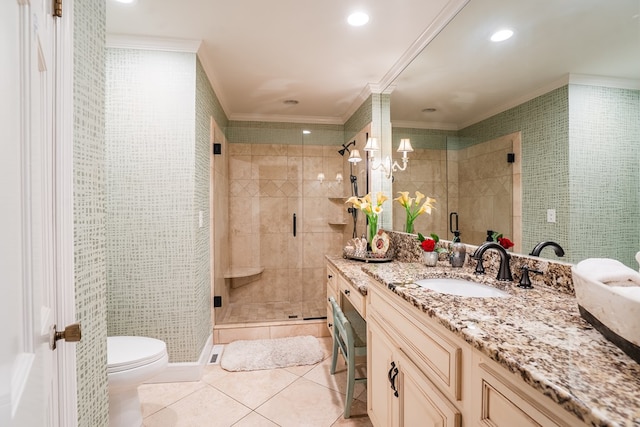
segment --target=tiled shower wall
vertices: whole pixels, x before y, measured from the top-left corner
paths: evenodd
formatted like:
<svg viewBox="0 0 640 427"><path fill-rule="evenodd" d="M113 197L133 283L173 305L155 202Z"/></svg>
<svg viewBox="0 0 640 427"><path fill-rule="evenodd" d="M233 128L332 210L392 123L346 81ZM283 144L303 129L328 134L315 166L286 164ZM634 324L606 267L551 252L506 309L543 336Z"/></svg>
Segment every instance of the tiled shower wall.
<svg viewBox="0 0 640 427"><path fill-rule="evenodd" d="M106 337L107 333L106 304L105 191L104 150L104 98L105 84L104 73L106 18L105 2L101 0L90 0L73 3L73 36L74 64L73 92L74 148L73 158L74 248L74 269L76 316L82 326L83 334L82 340L76 346L78 427L106 427L108 423L108 401L106 367L107 363Z"/></svg>
<svg viewBox="0 0 640 427"><path fill-rule="evenodd" d="M234 303L324 301L324 254L340 254L343 245L342 237L345 209L343 198L345 183L335 180L339 172L348 180L348 171L344 170L343 158L337 152L343 141L342 126L306 126L291 124L243 123L231 122L227 134L229 141L229 241L231 267L264 267L264 272L254 281L230 289L230 301ZM293 213L297 216L297 234L293 236ZM303 128L312 130L310 135L302 135ZM317 179L321 172L326 177L322 183Z"/></svg>
<svg viewBox="0 0 640 427"><path fill-rule="evenodd" d="M458 210L460 228L463 232L463 241L477 245L486 240L488 229L496 231L511 239L516 240L513 233L513 196L514 192L513 173L513 164L507 162L507 153L513 153L513 142L509 135L458 150L450 150L447 155L455 157L454 162L449 162L449 166L457 162Z"/></svg>
<svg viewBox="0 0 640 427"><path fill-rule="evenodd" d="M107 257L107 292L108 334L113 335L138 335L158 338L166 341L171 362L192 362L197 360L211 330L210 318L209 239L209 147L208 118L196 117L196 105L206 101L207 97L196 93L197 57L192 53L150 51L131 49L108 49L106 64ZM199 228L199 212L203 213L203 226Z"/></svg>

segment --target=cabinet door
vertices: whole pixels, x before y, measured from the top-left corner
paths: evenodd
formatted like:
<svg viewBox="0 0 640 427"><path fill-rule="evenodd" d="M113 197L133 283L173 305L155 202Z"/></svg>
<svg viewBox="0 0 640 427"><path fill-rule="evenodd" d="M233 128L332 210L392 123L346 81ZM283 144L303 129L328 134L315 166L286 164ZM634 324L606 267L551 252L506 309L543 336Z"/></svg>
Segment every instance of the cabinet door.
<svg viewBox="0 0 640 427"><path fill-rule="evenodd" d="M401 350L397 350L396 358L400 367L398 407L399 417L399 425L409 427L415 426L428 427L461 427L461 414L458 410L415 365Z"/></svg>
<svg viewBox="0 0 640 427"><path fill-rule="evenodd" d="M367 409L369 417L373 425L377 427L388 427L397 425L397 422L391 422L394 418L393 413L393 406L395 402L394 390L391 389L390 372L392 376L395 372L392 363L396 364L393 359L394 346L393 345L376 321L375 316L371 315L367 320ZM397 376L395 383L397 386Z"/></svg>

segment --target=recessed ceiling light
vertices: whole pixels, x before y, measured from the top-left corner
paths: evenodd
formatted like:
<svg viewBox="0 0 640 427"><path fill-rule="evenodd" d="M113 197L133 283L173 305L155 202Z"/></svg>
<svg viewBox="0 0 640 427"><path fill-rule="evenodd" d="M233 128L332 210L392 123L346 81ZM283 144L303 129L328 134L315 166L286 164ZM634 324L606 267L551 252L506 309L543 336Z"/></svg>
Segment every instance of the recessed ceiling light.
<svg viewBox="0 0 640 427"><path fill-rule="evenodd" d="M114 0L115 2L125 4L131 4L136 2L138 0Z"/></svg>
<svg viewBox="0 0 640 427"><path fill-rule="evenodd" d="M425 108L421 110L424 113L432 113L437 111L437 109L435 108L429 107L431 108Z"/></svg>
<svg viewBox="0 0 640 427"><path fill-rule="evenodd" d="M362 12L355 12L350 15L349 15L347 20L350 25L355 26L362 26L364 25L369 21L369 17L366 13Z"/></svg>
<svg viewBox="0 0 640 427"><path fill-rule="evenodd" d="M504 41L512 37L514 33L512 30L508 29L501 29L492 34L491 38L491 41L495 42L499 42Z"/></svg>
<svg viewBox="0 0 640 427"><path fill-rule="evenodd" d="M295 105L299 104L299 101L294 99L289 99L282 102L286 105Z"/></svg>
<svg viewBox="0 0 640 427"><path fill-rule="evenodd" d="M303 130L302 133L306 135L311 134L311 131L309 130Z"/></svg>

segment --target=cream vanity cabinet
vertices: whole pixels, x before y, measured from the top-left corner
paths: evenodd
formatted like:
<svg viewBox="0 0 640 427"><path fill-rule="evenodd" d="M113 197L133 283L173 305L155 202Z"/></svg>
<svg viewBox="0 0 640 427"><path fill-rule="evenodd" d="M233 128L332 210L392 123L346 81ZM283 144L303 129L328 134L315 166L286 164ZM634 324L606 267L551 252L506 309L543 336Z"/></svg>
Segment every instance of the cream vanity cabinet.
<svg viewBox="0 0 640 427"><path fill-rule="evenodd" d="M332 265L326 262L327 308L327 325L333 335L333 318L331 306L328 298L333 297L344 312L351 311L352 306L364 320L366 313L366 298L362 293Z"/></svg>
<svg viewBox="0 0 640 427"><path fill-rule="evenodd" d="M382 427L393 426L458 427L462 425L462 412L463 404L461 397L462 348L457 343L443 337L416 318L386 301L389 297L370 287L367 317L367 336L368 414L374 426Z"/></svg>
<svg viewBox="0 0 640 427"><path fill-rule="evenodd" d="M327 326L332 336L333 334L333 313L329 298L332 297L339 303L338 293L337 289L338 283L338 279L339 275L336 269L328 263L326 265L326 281L327 303Z"/></svg>
<svg viewBox="0 0 640 427"><path fill-rule="evenodd" d="M436 426L445 427L478 426L495 427L558 426L585 426L586 424L539 392L533 389L518 377L477 350L410 304L372 280L368 288L367 327L368 352L367 357L367 409L372 424L377 427L398 426Z"/></svg>

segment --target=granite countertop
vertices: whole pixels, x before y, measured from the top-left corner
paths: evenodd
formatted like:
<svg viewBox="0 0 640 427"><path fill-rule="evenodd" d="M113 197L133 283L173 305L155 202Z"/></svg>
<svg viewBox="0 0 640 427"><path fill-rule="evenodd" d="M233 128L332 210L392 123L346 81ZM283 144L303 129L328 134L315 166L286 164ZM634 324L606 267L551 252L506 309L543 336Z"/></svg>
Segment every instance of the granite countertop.
<svg viewBox="0 0 640 427"><path fill-rule="evenodd" d="M534 289L519 289L514 282L498 282L490 275L476 276L469 267L456 269L441 261L437 267L426 267L419 263L394 262L382 264L368 264L336 258L328 258L342 273L366 294L366 276L373 278L510 371L516 373L526 382L590 425L595 426L640 426L640 365L634 361L606 339L580 316L574 296L543 285L534 285ZM467 279L492 285L510 293L510 298L470 298L437 293L413 284L417 280L434 277L449 277Z"/></svg>

